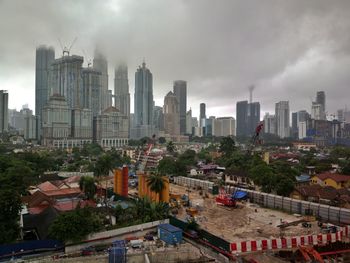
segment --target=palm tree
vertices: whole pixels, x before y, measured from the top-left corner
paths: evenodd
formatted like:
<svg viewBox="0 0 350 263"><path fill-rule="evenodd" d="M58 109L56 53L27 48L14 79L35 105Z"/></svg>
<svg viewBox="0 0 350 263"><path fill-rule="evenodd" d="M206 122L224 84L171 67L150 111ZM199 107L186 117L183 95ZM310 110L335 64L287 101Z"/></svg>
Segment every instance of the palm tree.
<svg viewBox="0 0 350 263"><path fill-rule="evenodd" d="M93 177L86 176L82 176L79 181L79 185L80 189L84 192L88 199L93 199L93 198L96 193L97 187L96 189L95 180Z"/></svg>
<svg viewBox="0 0 350 263"><path fill-rule="evenodd" d="M111 171L113 172L114 167L113 160L110 154L104 154L98 159L95 165L94 174L96 176L99 178L99 185L101 185L101 184L100 180L103 175L107 177L109 175L110 170ZM110 222L112 222L111 217L111 215L109 207L107 203L107 178L106 179L106 192L104 198L104 202L106 209L108 216L109 214Z"/></svg>
<svg viewBox="0 0 350 263"><path fill-rule="evenodd" d="M146 180L148 187L150 187L150 190L156 193L158 197L165 187L165 180L163 176L159 173L157 172L155 172L148 176Z"/></svg>

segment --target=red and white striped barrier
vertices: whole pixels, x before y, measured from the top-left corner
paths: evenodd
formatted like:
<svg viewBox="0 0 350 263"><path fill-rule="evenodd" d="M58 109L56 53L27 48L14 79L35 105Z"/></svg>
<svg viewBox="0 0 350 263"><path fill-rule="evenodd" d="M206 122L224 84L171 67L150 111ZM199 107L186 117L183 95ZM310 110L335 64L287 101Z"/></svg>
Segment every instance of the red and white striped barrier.
<svg viewBox="0 0 350 263"><path fill-rule="evenodd" d="M335 233L321 234L315 235L311 235L292 237L279 238L259 240L236 242L230 244L231 248L231 252L235 254L237 253L241 253L259 251L278 249L287 249L296 248L300 245L313 245L322 244L333 243L337 241L341 241L343 237L350 237L350 226L346 226L341 228L341 230Z"/></svg>

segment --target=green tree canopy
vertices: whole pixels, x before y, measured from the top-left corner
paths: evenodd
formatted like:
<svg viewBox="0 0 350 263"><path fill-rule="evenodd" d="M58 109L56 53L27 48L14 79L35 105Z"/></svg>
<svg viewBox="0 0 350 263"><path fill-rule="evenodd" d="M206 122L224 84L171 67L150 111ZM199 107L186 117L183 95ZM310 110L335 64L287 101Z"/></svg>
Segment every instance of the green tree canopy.
<svg viewBox="0 0 350 263"><path fill-rule="evenodd" d="M176 150L176 148L173 142L171 141L168 142L166 147L168 152L170 153L174 153Z"/></svg>
<svg viewBox="0 0 350 263"><path fill-rule="evenodd" d="M95 182L95 178L88 176L82 176L79 181L79 185L80 189L84 192L88 199L93 199L96 193L97 189Z"/></svg>
<svg viewBox="0 0 350 263"><path fill-rule="evenodd" d="M73 211L61 214L57 217L49 228L49 237L65 242L71 241L73 242L77 242L82 240L92 233L96 232L101 229L103 223L101 218L90 208L79 208Z"/></svg>
<svg viewBox="0 0 350 263"><path fill-rule="evenodd" d="M164 176L159 173L155 172L157 173L153 173L148 176L146 182L147 180L147 184L150 188L150 190L158 194L159 195L165 187L165 181Z"/></svg>
<svg viewBox="0 0 350 263"><path fill-rule="evenodd" d="M236 148L235 146L235 142L233 138L230 136L226 136L228 137L223 137L221 141L220 142L219 151L226 157L232 155Z"/></svg>

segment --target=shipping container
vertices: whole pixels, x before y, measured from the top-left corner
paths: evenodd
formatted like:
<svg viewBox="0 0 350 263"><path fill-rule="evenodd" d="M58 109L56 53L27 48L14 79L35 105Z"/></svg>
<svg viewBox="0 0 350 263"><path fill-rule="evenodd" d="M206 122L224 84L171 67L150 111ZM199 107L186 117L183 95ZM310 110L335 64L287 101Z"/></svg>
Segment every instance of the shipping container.
<svg viewBox="0 0 350 263"><path fill-rule="evenodd" d="M158 226L158 238L168 244L174 245L182 242L182 230L170 224L162 224Z"/></svg>
<svg viewBox="0 0 350 263"><path fill-rule="evenodd" d="M109 251L109 258L108 262L111 263L126 263L126 248L124 247L111 247Z"/></svg>

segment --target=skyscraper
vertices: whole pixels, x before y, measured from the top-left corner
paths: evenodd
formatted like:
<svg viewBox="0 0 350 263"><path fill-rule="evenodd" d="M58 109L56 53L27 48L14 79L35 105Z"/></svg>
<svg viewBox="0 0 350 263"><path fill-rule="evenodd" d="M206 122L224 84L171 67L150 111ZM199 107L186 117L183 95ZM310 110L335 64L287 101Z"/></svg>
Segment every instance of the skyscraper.
<svg viewBox="0 0 350 263"><path fill-rule="evenodd" d="M1 133L8 130L8 95L7 91L3 90L0 90L0 133Z"/></svg>
<svg viewBox="0 0 350 263"><path fill-rule="evenodd" d="M298 138L298 112L293 112L292 115L292 134L291 134L293 138L296 138L294 139Z"/></svg>
<svg viewBox="0 0 350 263"><path fill-rule="evenodd" d="M38 130L39 136L41 135L42 119L42 112L43 108L49 100L50 93L49 88L49 73L52 63L55 59L55 52L53 47L48 47L43 45L36 48L36 56L35 79L35 114L38 118Z"/></svg>
<svg viewBox="0 0 350 263"><path fill-rule="evenodd" d="M218 137L224 136L235 136L236 134L235 123L235 119L232 117L220 117L214 120L214 135Z"/></svg>
<svg viewBox="0 0 350 263"><path fill-rule="evenodd" d="M204 103L200 103L200 120L205 119L206 119L206 104Z"/></svg>
<svg viewBox="0 0 350 263"><path fill-rule="evenodd" d="M180 124L180 134L183 135L186 133L186 120L187 100L187 85L186 81L182 80L175 80L173 86L173 91L175 95L177 98L179 104Z"/></svg>
<svg viewBox="0 0 350 263"><path fill-rule="evenodd" d="M95 117L100 113L102 112L102 101L100 97L101 93L101 72L96 70L92 68L85 68L82 70L83 88L83 103L82 107L90 109L92 112L93 117Z"/></svg>
<svg viewBox="0 0 350 263"><path fill-rule="evenodd" d="M58 94L65 97L67 103L69 108L78 108L82 107L83 103L83 88L82 71L83 57L74 55L68 55L64 55L60 58L57 59L52 62L51 67L49 74L50 78L50 96Z"/></svg>
<svg viewBox="0 0 350 263"><path fill-rule="evenodd" d="M247 128L246 135L252 136L254 134L255 130L258 125L260 121L260 103L258 102L252 102L248 104L247 119L248 126Z"/></svg>
<svg viewBox="0 0 350 263"><path fill-rule="evenodd" d="M236 105L236 135L239 136L245 136L247 135L248 123L248 118L247 120L248 112L248 101L238 101Z"/></svg>
<svg viewBox="0 0 350 263"><path fill-rule="evenodd" d="M281 138L285 138L290 137L290 118L289 101L281 101L277 103L276 102L275 108L276 124L277 130L277 135Z"/></svg>
<svg viewBox="0 0 350 263"><path fill-rule="evenodd" d="M179 104L176 95L172 92L171 91L165 96L164 101L163 111L164 117L164 129L167 134L172 135L180 135L180 123Z"/></svg>
<svg viewBox="0 0 350 263"><path fill-rule="evenodd" d="M111 103L108 91L108 64L107 60L103 54L96 49L95 52L93 62L93 68L96 70L101 72L101 87L100 94L101 106L102 110L104 110L111 106L112 106Z"/></svg>
<svg viewBox="0 0 350 263"><path fill-rule="evenodd" d="M163 107L158 106L154 106L153 114L153 118L154 128L159 131L164 131L164 120Z"/></svg>
<svg viewBox="0 0 350 263"><path fill-rule="evenodd" d="M133 131L131 135L132 138L141 138L146 136L151 137L153 134L153 97L153 77L151 72L146 66L146 62L143 62L141 67L140 65L135 74L135 83L134 106L134 127Z"/></svg>
<svg viewBox="0 0 350 263"><path fill-rule="evenodd" d="M206 123L206 104L204 103L200 103L200 109L199 124L200 132L200 136L205 136L206 134L206 129L205 131Z"/></svg>
<svg viewBox="0 0 350 263"><path fill-rule="evenodd" d="M275 115L271 115L268 113L266 113L264 117L264 133L271 134L276 134L276 119Z"/></svg>
<svg viewBox="0 0 350 263"><path fill-rule="evenodd" d="M193 125L192 118L193 120L192 116L192 112L191 107L189 111L187 111L186 116L186 133L187 135L191 135L193 133L192 129Z"/></svg>
<svg viewBox="0 0 350 263"><path fill-rule="evenodd" d="M316 95L316 103L321 105L321 111L320 109L321 115L321 119L324 120L326 119L326 115L325 110L326 112L326 99L325 92L323 91L318 91Z"/></svg>
<svg viewBox="0 0 350 263"><path fill-rule="evenodd" d="M130 116L130 95L129 91L128 74L128 70L127 65L123 64L120 64L117 69L115 69L114 89L115 101L115 106L123 115Z"/></svg>

